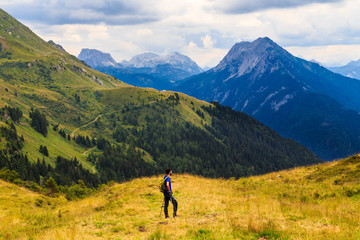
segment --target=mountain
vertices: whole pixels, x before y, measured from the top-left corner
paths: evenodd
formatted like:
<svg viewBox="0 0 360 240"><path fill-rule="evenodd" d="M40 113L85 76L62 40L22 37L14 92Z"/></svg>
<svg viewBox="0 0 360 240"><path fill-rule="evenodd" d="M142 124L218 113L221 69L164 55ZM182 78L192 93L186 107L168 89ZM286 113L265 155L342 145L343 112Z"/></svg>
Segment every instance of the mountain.
<svg viewBox="0 0 360 240"><path fill-rule="evenodd" d="M129 62L125 61L121 63L127 66L131 66L137 68L151 68L156 69L157 66L166 65L171 65L174 69L178 69L184 71L184 76L189 77L188 76L200 73L203 71L197 64L188 57L177 52L173 52L164 56L160 56L154 53L145 53L132 57Z"/></svg>
<svg viewBox="0 0 360 240"><path fill-rule="evenodd" d="M32 183L54 185L54 182L63 186L59 191L72 195L70 185L94 187L112 180L123 181L138 177L151 175L163 172L163 168L170 166L179 173L188 173L211 177L239 177L321 162L319 158L307 148L290 139L286 139L247 115L222 106L217 103L207 103L180 93L134 87L84 65L80 60L44 41L15 19L1 9L0 41L1 45L0 60L0 169L16 171L15 175L19 176L27 184L36 188Z"/></svg>
<svg viewBox="0 0 360 240"><path fill-rule="evenodd" d="M132 85L142 87L151 87L159 90L170 89L179 84L181 80L192 75L200 73L203 71L197 64L188 57L179 53L175 52L164 56L160 56L154 53L144 53L133 57L128 61L122 61L121 63L117 63L112 59L111 55L107 53L105 58L105 54L95 50L83 49L78 57L80 59L84 61L95 69L102 72L113 76L124 81L125 82ZM107 63L110 61L104 59L108 59L110 58L113 60L111 64Z"/></svg>
<svg viewBox="0 0 360 240"><path fill-rule="evenodd" d="M83 48L78 56L78 59L85 61L87 64L94 68L99 67L106 67L113 66L111 67L117 66L117 63L116 62L109 53L104 53L100 51L95 49L91 49L85 48L84 50Z"/></svg>
<svg viewBox="0 0 360 240"><path fill-rule="evenodd" d="M360 81L344 77L338 74L333 73L317 64L295 57L268 38L260 38L252 42L243 42L235 44L224 58L216 67L198 75L193 76L185 80L176 90L180 91L206 101L217 101L234 109L242 111L254 117L261 122L278 132L283 136L294 139L312 150L323 159L329 160L348 156L360 151L360 117L358 113L360 109Z"/></svg>
<svg viewBox="0 0 360 240"><path fill-rule="evenodd" d="M358 240L358 221L360 217L359 206L359 167L360 161L358 156L343 160L314 166L304 167L236 180L207 178L174 172L172 179L173 193L179 204L178 217L165 219L161 208L163 197L157 187L159 180L163 175L142 178L120 183L111 183L84 195L89 190L80 184L74 185L73 190L80 199L68 200L60 192L49 197L50 187L43 188L43 192L36 192L0 179L0 200L1 217L5 224L0 224L0 234L5 239L31 239L46 240L69 239L209 239L217 240L226 239L282 240L289 239L305 240L336 239ZM12 182L21 182L16 177ZM169 205L169 213L172 214L172 207ZM0 176L4 176L4 172L0 170Z"/></svg>
<svg viewBox="0 0 360 240"><path fill-rule="evenodd" d="M53 46L65 52L67 51L59 44L56 44L54 41L50 40L49 39L48 43Z"/></svg>
<svg viewBox="0 0 360 240"><path fill-rule="evenodd" d="M328 69L332 71L340 74L347 77L354 78L360 80L360 60L356 61L352 61L349 63L343 66L337 67L329 67Z"/></svg>
<svg viewBox="0 0 360 240"><path fill-rule="evenodd" d="M154 53L148 52L146 53L140 54L133 57L128 61L124 60L121 62L123 65L137 68L141 68L146 67L153 68L160 64L164 64L159 55Z"/></svg>

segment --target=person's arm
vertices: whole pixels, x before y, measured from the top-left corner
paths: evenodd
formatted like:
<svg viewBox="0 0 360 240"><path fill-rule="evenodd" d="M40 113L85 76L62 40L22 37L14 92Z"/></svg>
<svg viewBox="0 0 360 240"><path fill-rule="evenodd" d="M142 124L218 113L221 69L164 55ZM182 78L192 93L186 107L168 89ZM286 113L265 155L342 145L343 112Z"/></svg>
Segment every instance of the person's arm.
<svg viewBox="0 0 360 240"><path fill-rule="evenodd" d="M171 194L169 183L167 180L166 184L169 194Z"/></svg>

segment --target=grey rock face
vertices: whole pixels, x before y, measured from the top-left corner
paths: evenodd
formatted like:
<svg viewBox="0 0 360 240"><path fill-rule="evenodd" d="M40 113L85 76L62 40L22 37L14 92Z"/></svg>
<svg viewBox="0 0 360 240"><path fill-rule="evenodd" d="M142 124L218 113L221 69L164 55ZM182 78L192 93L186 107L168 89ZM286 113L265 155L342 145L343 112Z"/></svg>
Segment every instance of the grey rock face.
<svg viewBox="0 0 360 240"><path fill-rule="evenodd" d="M116 62L109 53L105 53L95 49L91 49L85 48L87 49L82 49L79 55L78 54L78 59L85 61L88 64L92 67L94 68L98 67L117 66L117 64Z"/></svg>
<svg viewBox="0 0 360 240"><path fill-rule="evenodd" d="M125 66L129 66L137 68L155 68L159 65L169 64L173 67L189 73L191 75L201 73L203 70L193 61L188 57L177 52L173 52L164 56L160 56L154 53L145 53L135 56L128 61L124 61L122 62Z"/></svg>

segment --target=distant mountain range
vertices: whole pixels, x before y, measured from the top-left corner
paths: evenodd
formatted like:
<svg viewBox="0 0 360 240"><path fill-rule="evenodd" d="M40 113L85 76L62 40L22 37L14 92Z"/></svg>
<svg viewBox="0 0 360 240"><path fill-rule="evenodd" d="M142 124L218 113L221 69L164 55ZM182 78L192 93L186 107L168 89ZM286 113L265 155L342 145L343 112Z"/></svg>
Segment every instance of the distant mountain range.
<svg viewBox="0 0 360 240"><path fill-rule="evenodd" d="M152 87L160 90L173 88L173 87L178 85L181 80L195 74L199 74L203 71L197 64L188 57L177 52L174 52L164 56L160 56L154 53L145 53L135 56L128 61L123 61L119 64L113 59L109 53L104 53L98 50L92 49L82 49L78 57L79 59L84 61L89 65L95 69L113 76L132 85L143 87Z"/></svg>
<svg viewBox="0 0 360 240"><path fill-rule="evenodd" d="M329 160L346 156L360 151L360 81L336 74L315 63L295 57L268 38L260 38L252 42L243 42L235 44L221 62L215 67L203 73L191 77L186 80L176 89L200 99L208 101L217 101L234 109L242 111L254 117L286 137L295 139L318 154L322 159Z"/></svg>
<svg viewBox="0 0 360 240"><path fill-rule="evenodd" d="M192 75L197 74L203 71L195 62L188 57L177 52L173 52L164 56L160 56L154 53L145 53L135 56L128 61L122 61L121 64L127 67L144 68L151 68L155 69L159 66L166 65L171 65L173 68L181 70L188 74Z"/></svg>
<svg viewBox="0 0 360 240"><path fill-rule="evenodd" d="M332 71L343 75L349 77L353 78L358 79L360 80L360 60L356 61L352 61L349 63L343 66L337 67L329 67L328 69Z"/></svg>

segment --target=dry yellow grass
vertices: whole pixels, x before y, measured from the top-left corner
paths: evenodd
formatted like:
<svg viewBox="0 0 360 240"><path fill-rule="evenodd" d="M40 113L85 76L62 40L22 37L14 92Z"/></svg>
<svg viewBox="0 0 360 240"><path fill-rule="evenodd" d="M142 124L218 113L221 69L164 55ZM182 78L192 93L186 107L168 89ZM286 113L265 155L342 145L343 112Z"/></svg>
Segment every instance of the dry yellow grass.
<svg viewBox="0 0 360 240"><path fill-rule="evenodd" d="M55 198L46 197L8 183L0 181L0 222L0 238L7 239L263 239L360 239L360 193L356 174L359 164L359 157L349 161L343 161L296 169L236 180L210 179L188 175L173 175L173 188L179 204L178 217L165 220L163 215L160 211L162 196L157 187L159 177L143 178L124 183L107 186L92 196L79 201L67 201L63 197ZM170 203L169 210L172 216L172 207Z"/></svg>

